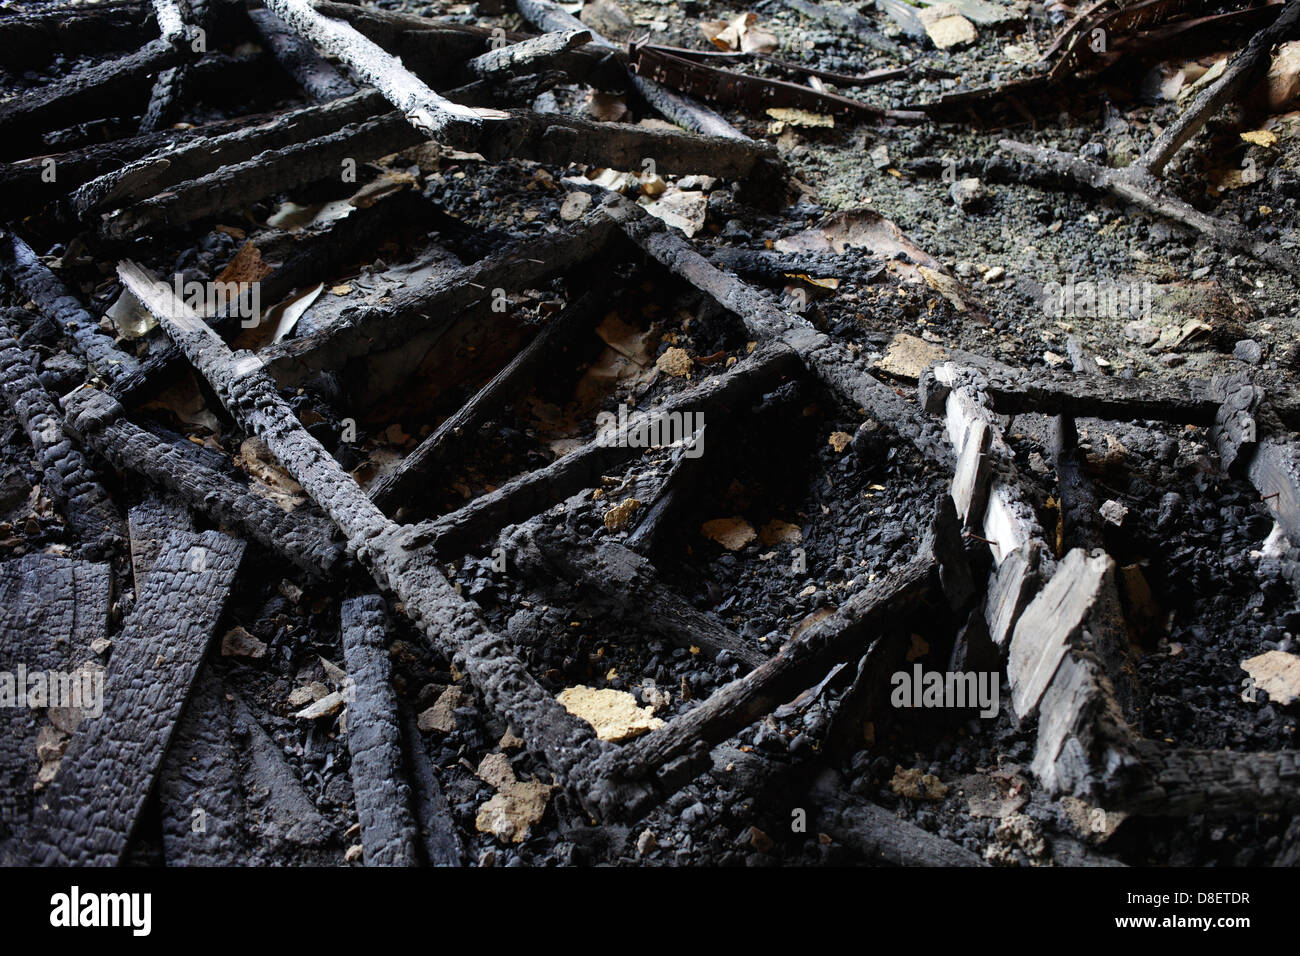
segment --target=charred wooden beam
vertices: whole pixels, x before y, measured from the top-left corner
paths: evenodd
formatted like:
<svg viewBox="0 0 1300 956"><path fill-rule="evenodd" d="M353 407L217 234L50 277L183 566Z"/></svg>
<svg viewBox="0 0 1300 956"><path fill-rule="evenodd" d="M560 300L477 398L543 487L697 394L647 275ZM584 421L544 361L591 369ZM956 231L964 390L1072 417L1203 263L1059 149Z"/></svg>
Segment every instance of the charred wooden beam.
<svg viewBox="0 0 1300 956"><path fill-rule="evenodd" d="M532 72L550 67L562 55L589 42L593 38L589 29L572 29L544 34L495 49L473 58L466 63L466 68L474 75L486 78L498 78Z"/></svg>
<svg viewBox="0 0 1300 956"><path fill-rule="evenodd" d="M417 144L421 139L394 114L346 125L338 131L225 167L155 197L147 199L104 218L101 230L108 239L127 239L147 231L182 228L195 220L249 204L264 197L339 175L344 159L364 163Z"/></svg>
<svg viewBox="0 0 1300 956"><path fill-rule="evenodd" d="M63 758L62 765L33 822L33 831L43 836L33 847L35 862L45 865L118 865L161 766L167 748L233 584L243 553L244 543L212 531L196 535L176 531L149 577L116 645L104 679L102 716L81 722Z"/></svg>
<svg viewBox="0 0 1300 956"><path fill-rule="evenodd" d="M106 4L65 6L57 5L28 13L10 13L0 20L0 60L7 70L20 72L47 62L57 54L68 56L129 48L142 45L151 39L147 31L147 10L144 4L130 2Z"/></svg>
<svg viewBox="0 0 1300 956"><path fill-rule="evenodd" d="M583 805L598 816L612 815L645 805L652 795L648 789L631 782L613 783L589 771L611 746L599 740L591 726L571 715L535 681L499 636L490 630L475 606L456 592L427 551L410 546L409 532L386 519L355 482L304 428L263 370L261 359L248 353L233 354L190 308L138 266L124 262L118 269L124 283L146 305L243 427L262 438L280 463L342 530L356 554L382 587L394 594L433 648L455 662L480 691L488 708L520 733L532 752L547 763L559 783L570 789Z"/></svg>
<svg viewBox="0 0 1300 956"><path fill-rule="evenodd" d="M701 458L687 453L704 441L707 430L707 424L675 451L669 469L651 498L645 505L644 514L626 541L627 547L643 555L652 555L665 528L669 526L691 495L691 490L701 478L704 470Z"/></svg>
<svg viewBox="0 0 1300 956"><path fill-rule="evenodd" d="M276 60L314 102L322 103L352 95L358 88L326 60L317 53L313 47L268 10L249 10L249 17Z"/></svg>
<svg viewBox="0 0 1300 956"><path fill-rule="evenodd" d="M1219 817L1245 813L1276 813L1293 814L1300 811L1300 763L1294 750L1280 750L1272 752L1240 752L1173 747L1158 741L1140 740L1135 747L1144 769L1137 777L1112 786L1106 796L1105 808L1153 816L1188 816L1203 814Z"/></svg>
<svg viewBox="0 0 1300 956"><path fill-rule="evenodd" d="M766 294L717 269L663 222L645 213L639 206L617 197L608 197L604 206L630 240L663 266L715 300L719 305L739 316L750 333L761 341L778 340L795 350L812 372L856 407L864 408L869 414L886 423L930 458L947 464L953 458L919 408L867 372L864 362L844 345L817 330L805 319L777 307Z"/></svg>
<svg viewBox="0 0 1300 956"><path fill-rule="evenodd" d="M650 78L640 76L629 70L628 75L632 83L649 104L682 128L710 136L733 139L748 140L746 136L718 114L704 106L678 94ZM553 32L589 29L586 25L550 0L516 0L516 8L525 19L540 29ZM592 46L614 53L618 46L592 30Z"/></svg>
<svg viewBox="0 0 1300 956"><path fill-rule="evenodd" d="M411 796L402 768L401 734L386 641L386 612L383 598L374 594L346 600L342 606L342 629L345 666L354 693L348 707L348 747L351 758L350 770L361 831L364 860L367 866L416 866L416 827L411 814Z"/></svg>
<svg viewBox="0 0 1300 956"><path fill-rule="evenodd" d="M364 121L384 111L385 101L372 90L319 105L288 111L225 134L193 138L180 147L168 148L100 176L79 187L72 195L71 205L80 216L111 206L122 206L255 158L269 151L280 150L337 132L347 125Z"/></svg>
<svg viewBox="0 0 1300 956"><path fill-rule="evenodd" d="M84 119L115 115L122 109L131 110L131 101L149 88L151 75L180 61L185 55L165 40L155 40L135 52L112 61L91 66L49 84L38 91L30 92L0 103L0 135L6 143L0 155L10 159L39 152L40 135L45 131L71 125Z"/></svg>
<svg viewBox="0 0 1300 956"><path fill-rule="evenodd" d="M463 851L447 799L439 785L435 770L428 756L414 715L407 713L403 715L403 741L408 759L417 825L424 863L434 867L460 867L463 862Z"/></svg>
<svg viewBox="0 0 1300 956"><path fill-rule="evenodd" d="M666 400L662 405L639 413L617 432L592 441L568 453L542 469L519 476L448 515L410 527L410 546L431 546L442 555L461 552L489 538L499 529L537 514L566 497L595 484L601 474L643 453L633 434L659 416L688 412L710 417L735 411L797 367L797 356L779 343L758 348L753 354L730 369Z"/></svg>
<svg viewBox="0 0 1300 956"><path fill-rule="evenodd" d="M372 86L385 96L417 130L430 137L455 145L474 139L483 122L504 117L496 112L464 107L440 96L402 66L400 62L348 24L323 16L305 0L266 0L267 8L323 54L337 58L360 80Z"/></svg>
<svg viewBox="0 0 1300 956"><path fill-rule="evenodd" d="M97 553L110 552L115 539L120 540L121 518L95 470L63 430L61 412L38 378L35 366L16 341L10 324L21 311L16 309L0 315L0 392L31 441L44 476L44 487L64 511L70 526L87 546Z"/></svg>
<svg viewBox="0 0 1300 956"><path fill-rule="evenodd" d="M110 381L135 369L139 363L134 357L117 348L112 338L102 333L97 322L71 294L61 281L16 233L0 231L0 270L6 274L19 293L29 299L71 339L75 351L103 378Z"/></svg>
<svg viewBox="0 0 1300 956"><path fill-rule="evenodd" d="M810 793L816 806L817 830L860 853L869 861L900 866L947 866L982 867L988 865L975 854L952 842L935 835L899 817L896 813L866 801L843 789L834 771L826 771L816 779Z"/></svg>
<svg viewBox="0 0 1300 956"><path fill-rule="evenodd" d="M691 774L711 746L721 742L819 680L834 663L859 656L879 633L922 609L940 589L938 564L929 541L921 543L917 557L856 593L832 613L783 646L779 654L756 669L712 694L707 700L662 727L630 743L608 761L609 772L630 779L676 778L671 783L684 783L680 775ZM685 769L677 770L675 761L690 761Z"/></svg>
<svg viewBox="0 0 1300 956"><path fill-rule="evenodd" d="M82 388L63 398L66 428L117 469L143 475L160 487L170 490L193 509L205 514L221 524L238 530L317 578L328 578L344 569L346 558L342 544L324 521L295 511L287 513L269 500L255 495L245 486L191 459L171 444L126 420L123 409L105 392Z"/></svg>
<svg viewBox="0 0 1300 956"><path fill-rule="evenodd" d="M266 302L279 302L298 289L303 289L330 278L354 259L365 246L377 244L380 238L432 211L428 203L419 197L403 194L388 196L368 206L356 209L349 215L332 223L323 231L300 239L287 259L261 282L261 299ZM188 367L183 355L174 345L169 345L151 355L134 371L118 378L106 390L127 408L135 407ZM219 333L226 334L235 324L235 317L218 315L210 323Z"/></svg>
<svg viewBox="0 0 1300 956"><path fill-rule="evenodd" d="M490 299L493 289L517 290L589 261L604 249L614 229L596 210L572 226L538 240L531 241L436 278L418 289L404 290L392 296L391 300L354 317L348 316L326 331L284 341L260 351L259 356L280 384L295 384L321 370L343 368L347 362L390 348L412 348L418 335L448 328L455 313Z"/></svg>
<svg viewBox="0 0 1300 956"><path fill-rule="evenodd" d="M568 305L523 349L467 402L446 419L390 472L375 481L370 490L370 497L381 510L391 514L410 502L419 485L435 467L446 460L452 447L465 445L465 439L476 431L483 421L494 415L540 363L549 356L561 341L576 332L578 326L591 320L598 311L606 306L607 287L589 291Z"/></svg>

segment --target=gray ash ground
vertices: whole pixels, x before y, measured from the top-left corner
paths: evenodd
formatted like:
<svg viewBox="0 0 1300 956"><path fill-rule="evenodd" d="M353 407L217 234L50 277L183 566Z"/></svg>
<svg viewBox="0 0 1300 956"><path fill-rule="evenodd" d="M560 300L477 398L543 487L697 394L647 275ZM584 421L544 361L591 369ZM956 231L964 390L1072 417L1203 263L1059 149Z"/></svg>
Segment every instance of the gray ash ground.
<svg viewBox="0 0 1300 956"><path fill-rule="evenodd" d="M1141 70L1063 118L1045 117L1041 128L979 133L956 125L881 127L838 120L834 130L770 129L768 118L728 115L747 132L775 142L799 187L784 196L755 197L725 182L714 187L698 245L761 251L836 212L866 205L886 216L963 281L966 312L926 287L904 286L879 263L850 253L809 263L841 284L809 309L811 321L876 360L899 330L1029 367L1052 365L1072 334L1116 376L1202 377L1249 368L1266 389L1295 388L1297 289L1292 281L1100 197L1023 185L996 146L1001 135L1119 159L1143 148L1175 107L1132 98ZM789 716L766 718L716 750L716 766L633 826L596 826L562 793L521 845L505 845L474 828L478 810L494 791L473 772L507 732L469 692L452 731L423 737L471 862L487 865L813 865L863 862L837 842L790 830L791 810L809 806L811 779L830 767L850 790L1001 865L1039 865L1112 859L1132 864L1255 865L1295 860L1300 832L1287 817L1248 814L1225 820L1125 820L1099 835L1071 804L1036 792L1029 771L1035 728L1014 725L1004 680L998 718L879 715L845 739L830 740L836 706L853 666ZM907 560L950 476L889 435L836 451L831 435L856 432L862 416L804 377L777 388L707 436L717 460L654 554L663 578L700 609L717 615L762 653L773 654L796 626ZM1205 429L1080 421L1097 490L1129 508L1123 526L1106 528L1106 545L1121 565L1136 565L1151 588L1150 625L1137 640L1141 733L1186 746L1260 750L1294 747L1296 711L1242 698L1240 661L1268 649L1294 650L1300 619L1294 592L1258 554L1273 523L1250 485L1217 474ZM336 722L293 720L287 698L297 686L329 679L320 658L339 664L338 604L350 586L312 584L253 546L220 631L240 625L268 646L261 659L215 657L215 669L278 744L332 831L320 849L284 852L280 862L341 862L355 822L346 745ZM675 647L574 587L497 572L486 549L448 563L454 580L514 642L548 691L578 684L629 690L669 719L737 676L738 666ZM590 335L477 436L462 466L431 481L421 510L434 515L555 457L554 441L592 438L596 413L631 399L644 408L688 383L660 372L620 382L578 403L574 395L604 347ZM384 168L414 173L420 192L444 214L431 238L468 262L559 226L565 178L583 170L412 155L389 160ZM946 55L899 33L881 12L862 7L898 48L884 53L769 1L751 8L782 43L781 56L846 73L908 63L949 71L960 80L921 76L860 92L869 102L897 107L1001 80L1025 69L1005 53L1007 44L1046 43L1053 25L1033 11L1024 27L982 28L975 47ZM1174 193L1276 239L1293 233L1300 190L1295 149L1246 146L1227 123L1210 124L1165 174ZM342 408L335 382L315 382L291 398L314 432L351 469L409 450L389 429L418 439L486 379L506 350L438 396L399 393L375 408ZM746 354L743 326L655 267L629 255L606 262L624 289L609 311L697 357ZM0 419L0 556L69 544L61 519L34 490L41 479L23 434L7 411ZM1173 345L1122 319L1045 315L1043 287L1070 277L1156 284L1158 326L1200 317L1210 328ZM402 706L418 714L461 677L394 613L392 654ZM118 296L109 257L47 222L32 222L33 246L61 259L62 275L100 312ZM153 238L129 251L159 271L214 276L243 243L211 223L192 235ZM624 538L602 522L608 501L662 473L665 455L652 452L594 498L582 495L536 519L586 539ZM1055 482L1043 419L1021 415L1007 429L1021 469L1035 484L1043 527L1056 527ZM243 438L225 423L206 429L159 401L146 415L191 451L228 470ZM638 3L625 8L659 42L701 47L696 19L737 14L733 7ZM799 527L806 566L797 568L788 542L727 550L699 533L702 522L732 515L760 528L775 519ZM43 359L43 380L60 392L79 384L80 372L61 351L57 329L38 321L23 331L23 343ZM419 229L366 251L336 282L426 256L428 237ZM515 312L523 328L586 285L577 275L527 293ZM1212 196L1204 185L1216 169L1250 157L1265 174L1258 184ZM989 195L963 209L935 170L937 159L983 180ZM971 815L971 801L992 779L1020 806L1007 820ZM235 224L265 250L285 237L263 227L276 203L259 203ZM944 667L953 634L916 635L913 658L929 668ZM944 786L920 799L898 794L896 768L933 774ZM128 612L133 598L129 566L117 559L117 615ZM135 862L159 862L156 822L146 821ZM60 62L5 82L7 90L29 87L74 65ZM284 82L259 91L258 109L294 102ZM118 503L133 504L144 491L128 477L111 476ZM514 27L518 19L467 7L461 20ZM536 758L510 750L516 776L546 775ZM377 6L438 15L428 4L392 2ZM355 443L340 440L346 417L361 422ZM339 197L328 190L287 197L301 203ZM869 152L886 145L890 163L878 169ZM135 346L143 352L162 346L158 331Z"/></svg>

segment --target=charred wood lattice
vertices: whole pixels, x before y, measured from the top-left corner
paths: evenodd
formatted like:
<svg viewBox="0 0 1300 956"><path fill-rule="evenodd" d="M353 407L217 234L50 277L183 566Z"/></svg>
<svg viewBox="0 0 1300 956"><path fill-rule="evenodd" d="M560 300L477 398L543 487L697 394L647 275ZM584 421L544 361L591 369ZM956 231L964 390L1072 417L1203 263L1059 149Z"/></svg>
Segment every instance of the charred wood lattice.
<svg viewBox="0 0 1300 956"><path fill-rule="evenodd" d="M778 103L894 121L919 119L785 83L754 84L661 47L621 49L545 0L519 0L519 13L546 32L484 51L486 31L325 2L269 0L246 23L313 105L189 130L161 132L202 63L181 40L215 29L226 4L157 0L151 20L134 8L110 11L105 22L139 40L143 50L70 76L29 103L2 105L0 126L24 161L0 176L0 188L17 197L31 184L46 110L69 126L103 111L142 116L136 137L59 154L63 175L49 211L119 259L118 278L171 341L142 360L117 344L11 225L0 237L0 265L13 296L70 341L87 383L60 398L49 393L13 333L28 314L10 309L0 324L0 390L29 438L49 491L93 559L113 554L127 528L134 595L105 673L108 706L102 718L76 725L57 764L30 759L43 729L28 714L12 721L0 768L22 797L0 806L4 858L49 863L122 863L154 806L162 859L176 866L271 860L278 844L324 852L340 837L313 809L285 755L209 653L242 564L283 559L316 584L348 594L336 619L346 672L347 754L361 856L369 866L464 863L445 794L394 679L401 617L479 693L487 710L591 819L626 823L641 818L712 766L738 732L842 689L826 744L831 760L851 750L918 629L952 635L954 667L1009 672L1013 714L1034 732L1033 772L1046 789L1113 810L1153 815L1296 811L1294 755L1196 750L1142 738L1134 729L1138 689L1115 573L1096 522L1097 492L1078 456L1076 417L1152 420L1209 427L1222 470L1252 482L1289 538L1300 542L1300 408L1240 377L1186 390L1078 375L1028 373L958 352L924 372L914 398L868 366L855 349L736 274L779 281L800 265L781 252L700 250L634 202L585 183L592 207L568 228L449 267L370 306L254 352L237 347L237 315L200 315L121 250L128 240L183 231L261 199L329 181L344 159L362 163L425 146L478 152L485 158L589 163L763 181L776 155L688 96L751 109ZM709 441L746 430L755 404L792 385L818 390L866 419L853 450L868 458L884 434L943 476L948 489L924 515L909 559L859 588L768 655L716 614L700 611L656 559L662 537L710 467L686 454L704 429L672 451L626 538L587 540L548 511L617 481L644 453L631 436L658 414L702 413ZM735 323L750 347L620 426L440 514L424 488L466 456L483 423L496 419L607 305L613 264L645 270ZM620 747L563 708L529 666L528 651L449 578L448 565L496 544L531 587L580 591L586 607L686 651L735 665L731 681L660 727ZM386 400L385 361L411 373L422 356L466 323L496 330L488 291L564 281L567 294L525 344L367 492L320 440L296 399L320 387ZM109 635L109 567L48 554L0 565L3 663L81 664ZM1201 229L1215 240L1292 271L1292 256L1156 192L1153 179L1294 25L1300 5L1253 15L1273 21L1131 171L1099 170L1074 158L1008 145L1072 179ZM311 501L287 511L147 419L148 400L190 375L242 434L259 440ZM818 807L817 827L868 858L896 864L978 865L977 856L847 792L821 754L788 773ZM446 224L426 199L363 206L324 233L308 237L262 281L272 299L333 277L404 218ZM612 68L688 133L591 122L519 108L516 103L574 75ZM1004 416L1051 415L1064 548L1042 524L1038 481L1018 468ZM1080 44L1087 15L1063 34L1054 75L1103 68ZM1110 27L1137 31L1188 5L1141 3L1104 14ZM121 513L115 494L130 477L166 494ZM748 753L730 762L756 777L769 770ZM47 21L26 17L0 34L46 30ZM42 627L71 635L67 647L41 644ZM413 73L403 43L423 52L429 70Z"/></svg>

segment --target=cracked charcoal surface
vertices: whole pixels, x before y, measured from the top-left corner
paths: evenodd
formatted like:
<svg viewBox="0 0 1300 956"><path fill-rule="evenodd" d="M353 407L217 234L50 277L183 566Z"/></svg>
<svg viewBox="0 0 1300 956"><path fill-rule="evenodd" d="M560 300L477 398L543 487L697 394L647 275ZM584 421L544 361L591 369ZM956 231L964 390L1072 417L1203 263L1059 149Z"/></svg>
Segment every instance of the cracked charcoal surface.
<svg viewBox="0 0 1300 956"><path fill-rule="evenodd" d="M35 862L45 865L113 865L119 863L146 797L157 774L199 666L219 620L244 552L244 543L215 532L196 534L177 532L168 537L162 557L151 570L105 674L103 714L83 721L72 739L56 780L42 797L33 828L41 837L33 849Z"/></svg>

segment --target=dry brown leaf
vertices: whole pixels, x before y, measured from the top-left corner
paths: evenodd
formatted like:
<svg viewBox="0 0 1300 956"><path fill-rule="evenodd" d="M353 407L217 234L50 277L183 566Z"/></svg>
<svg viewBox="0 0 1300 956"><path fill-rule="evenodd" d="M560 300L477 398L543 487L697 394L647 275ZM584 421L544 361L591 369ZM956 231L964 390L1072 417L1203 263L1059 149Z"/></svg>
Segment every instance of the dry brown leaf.
<svg viewBox="0 0 1300 956"><path fill-rule="evenodd" d="M705 537L718 543L728 550L735 551L744 547L757 538L757 533L747 521L740 517L730 517L710 520L703 524L701 530Z"/></svg>

